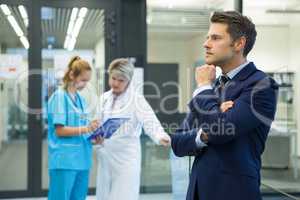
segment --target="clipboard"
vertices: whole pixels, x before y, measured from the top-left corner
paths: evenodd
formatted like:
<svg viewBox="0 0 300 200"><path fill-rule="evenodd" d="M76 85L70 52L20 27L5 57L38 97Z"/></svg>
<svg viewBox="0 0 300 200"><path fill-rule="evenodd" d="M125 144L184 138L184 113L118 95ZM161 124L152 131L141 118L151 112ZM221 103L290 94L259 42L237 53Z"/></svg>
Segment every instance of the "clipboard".
<svg viewBox="0 0 300 200"><path fill-rule="evenodd" d="M120 127L123 124L130 119L128 118L109 118L98 128L87 138L90 140L94 139L98 136L100 136L107 139L108 138L110 138Z"/></svg>

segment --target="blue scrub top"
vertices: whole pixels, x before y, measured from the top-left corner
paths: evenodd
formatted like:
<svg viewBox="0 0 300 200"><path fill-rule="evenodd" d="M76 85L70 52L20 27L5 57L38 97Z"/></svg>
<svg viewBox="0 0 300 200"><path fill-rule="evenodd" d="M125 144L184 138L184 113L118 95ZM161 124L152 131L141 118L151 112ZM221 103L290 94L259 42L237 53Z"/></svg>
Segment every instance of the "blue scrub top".
<svg viewBox="0 0 300 200"><path fill-rule="evenodd" d="M78 93L76 93L76 101L73 101L66 91L62 89L57 89L49 99L47 110L48 112L48 165L49 169L64 169L83 170L87 170L91 168L92 162L92 146L89 140L87 140L88 134L84 134L79 136L59 137L56 134L55 129L55 125L71 126L72 127L87 126L89 122L87 118L86 103L82 96Z"/></svg>

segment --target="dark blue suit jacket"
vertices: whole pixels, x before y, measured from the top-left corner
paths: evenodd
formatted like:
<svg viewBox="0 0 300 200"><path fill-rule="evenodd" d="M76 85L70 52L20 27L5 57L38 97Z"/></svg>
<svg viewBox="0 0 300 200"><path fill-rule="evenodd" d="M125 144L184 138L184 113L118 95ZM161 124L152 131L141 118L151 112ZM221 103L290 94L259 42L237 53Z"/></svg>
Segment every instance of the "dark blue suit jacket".
<svg viewBox="0 0 300 200"><path fill-rule="evenodd" d="M261 199L260 190L260 180L261 158L269 130L275 114L276 109L278 85L264 73L256 68L253 63L249 63L228 83L221 93L218 93L214 90L205 90L192 99L189 104L190 112L185 119L181 126L172 136L172 149L177 156L196 156L193 164L187 196L186 200L257 200ZM195 141L197 133L200 128L208 134L208 146L201 149L197 148ZM220 110L220 103L230 100L234 101L233 107L229 110L223 113Z"/></svg>

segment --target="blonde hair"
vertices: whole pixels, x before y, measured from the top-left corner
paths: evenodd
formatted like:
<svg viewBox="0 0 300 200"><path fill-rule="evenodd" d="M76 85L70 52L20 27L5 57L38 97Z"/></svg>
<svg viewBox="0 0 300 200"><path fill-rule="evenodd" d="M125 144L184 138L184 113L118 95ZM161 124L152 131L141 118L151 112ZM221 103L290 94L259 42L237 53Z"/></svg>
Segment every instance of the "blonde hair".
<svg viewBox="0 0 300 200"><path fill-rule="evenodd" d="M131 81L134 71L134 67L132 63L129 59L125 58L119 58L114 60L110 63L110 64L108 68L108 72L110 76L114 73L118 74L119 75L123 76L129 81Z"/></svg>
<svg viewBox="0 0 300 200"><path fill-rule="evenodd" d="M82 59L78 56L74 56L74 58L73 56L69 62L68 67L68 68L65 74L64 73L63 82L63 88L66 89L67 89L69 83L73 81L71 79L70 76L71 71L73 76L75 78L76 78L84 71L91 71L92 69L88 62Z"/></svg>

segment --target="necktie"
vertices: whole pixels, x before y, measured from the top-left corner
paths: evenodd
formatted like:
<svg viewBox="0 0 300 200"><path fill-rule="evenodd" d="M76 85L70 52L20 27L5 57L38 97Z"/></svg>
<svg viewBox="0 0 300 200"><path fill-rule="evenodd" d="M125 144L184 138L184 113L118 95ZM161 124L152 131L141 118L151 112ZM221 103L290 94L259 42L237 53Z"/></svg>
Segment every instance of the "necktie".
<svg viewBox="0 0 300 200"><path fill-rule="evenodd" d="M229 77L225 75L221 75L219 78L220 87L222 87L222 90L225 86L225 84L231 79Z"/></svg>
<svg viewBox="0 0 300 200"><path fill-rule="evenodd" d="M224 89L226 84L230 79L228 76L222 74L219 78L216 84L215 90L219 95L221 94L223 89Z"/></svg>

